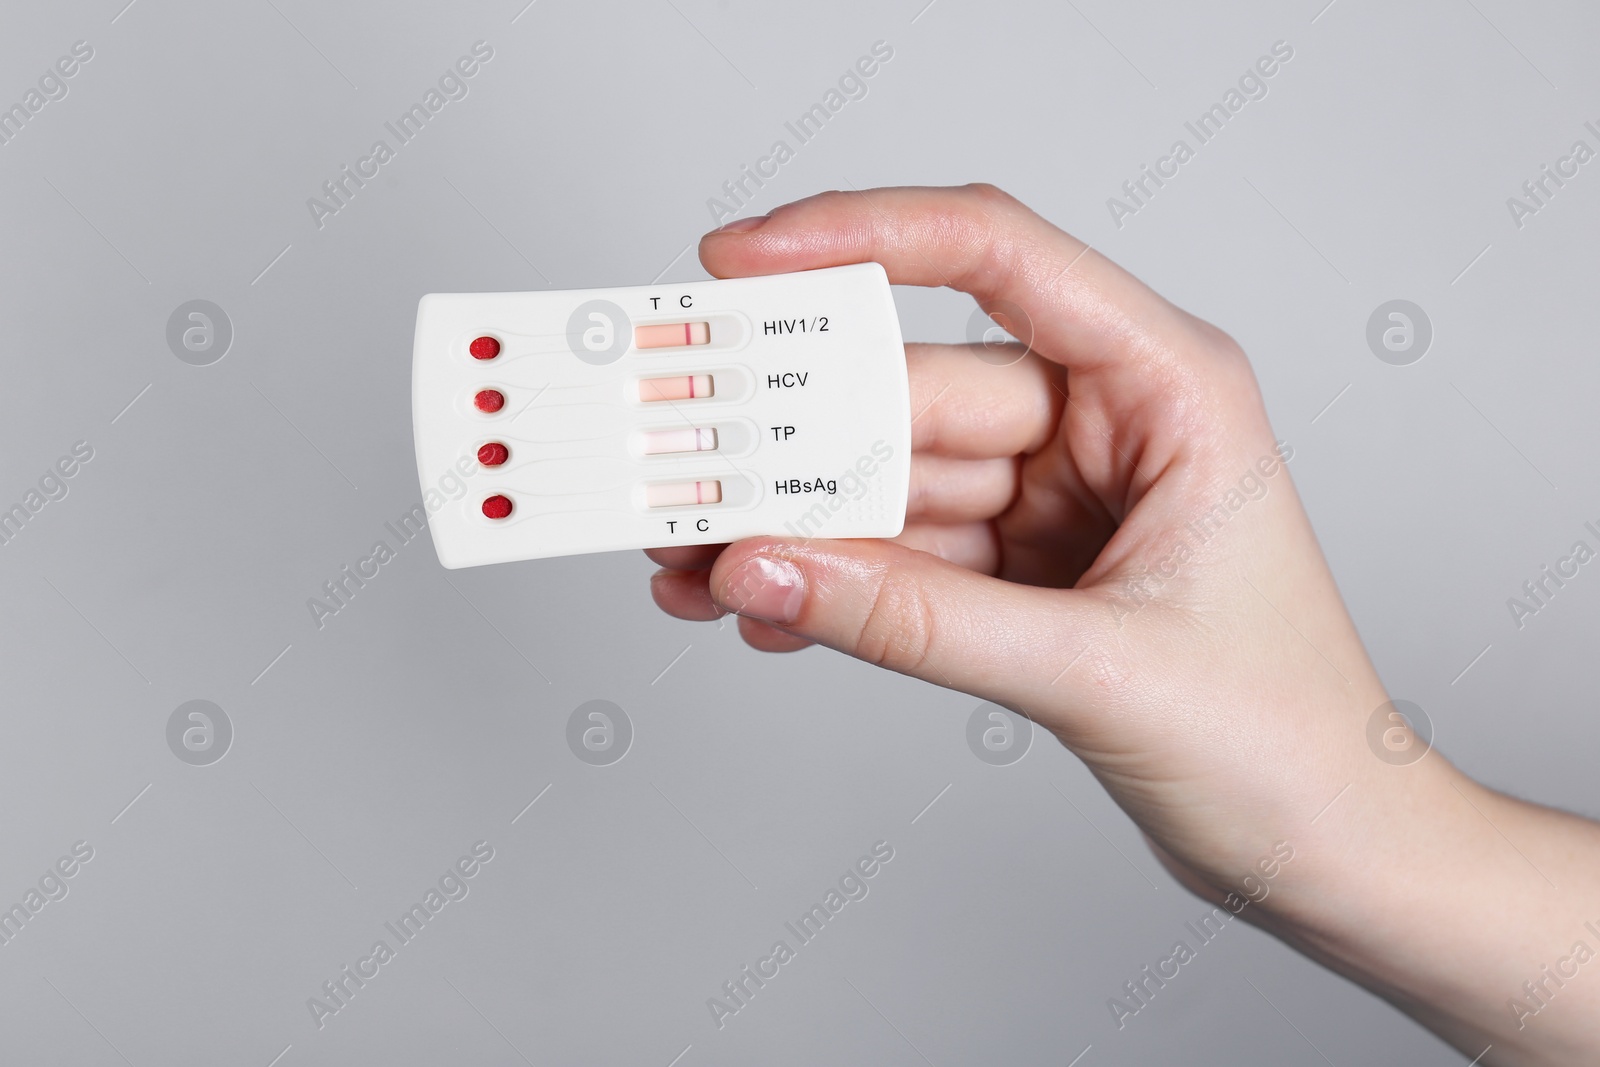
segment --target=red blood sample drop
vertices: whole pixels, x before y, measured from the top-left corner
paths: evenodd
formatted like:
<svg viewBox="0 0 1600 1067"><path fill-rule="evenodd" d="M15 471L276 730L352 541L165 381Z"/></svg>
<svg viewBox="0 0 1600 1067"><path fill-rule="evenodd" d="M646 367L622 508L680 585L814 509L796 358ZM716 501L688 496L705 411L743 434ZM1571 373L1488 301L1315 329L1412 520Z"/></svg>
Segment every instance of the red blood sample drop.
<svg viewBox="0 0 1600 1067"><path fill-rule="evenodd" d="M513 505L510 499L503 495L497 494L484 499L482 506L483 515L492 519L503 519L510 515L513 509Z"/></svg>
<svg viewBox="0 0 1600 1067"><path fill-rule="evenodd" d="M470 354L477 360L487 360L496 357L502 348L498 340L489 336L480 336L473 340L469 347Z"/></svg>
<svg viewBox="0 0 1600 1067"><path fill-rule="evenodd" d="M485 389L477 393L474 400L475 406L481 411L488 413L498 412L504 405L506 399L500 391L492 389Z"/></svg>
<svg viewBox="0 0 1600 1067"><path fill-rule="evenodd" d="M507 461L509 453L507 446L498 442L491 442L480 447L477 453L480 464L491 467L502 465Z"/></svg>

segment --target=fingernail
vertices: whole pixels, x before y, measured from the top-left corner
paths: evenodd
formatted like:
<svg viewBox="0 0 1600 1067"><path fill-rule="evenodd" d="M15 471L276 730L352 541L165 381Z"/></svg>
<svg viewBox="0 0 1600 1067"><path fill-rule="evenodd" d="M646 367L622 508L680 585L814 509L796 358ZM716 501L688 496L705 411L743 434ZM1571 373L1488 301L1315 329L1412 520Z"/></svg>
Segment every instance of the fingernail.
<svg viewBox="0 0 1600 1067"><path fill-rule="evenodd" d="M791 624L798 618L803 600L803 578L798 568L790 562L758 556L741 563L723 582L718 601L737 614L781 625Z"/></svg>
<svg viewBox="0 0 1600 1067"><path fill-rule="evenodd" d="M713 233L742 233L754 230L768 221L769 216L763 215L761 216L747 217L731 221L717 228Z"/></svg>

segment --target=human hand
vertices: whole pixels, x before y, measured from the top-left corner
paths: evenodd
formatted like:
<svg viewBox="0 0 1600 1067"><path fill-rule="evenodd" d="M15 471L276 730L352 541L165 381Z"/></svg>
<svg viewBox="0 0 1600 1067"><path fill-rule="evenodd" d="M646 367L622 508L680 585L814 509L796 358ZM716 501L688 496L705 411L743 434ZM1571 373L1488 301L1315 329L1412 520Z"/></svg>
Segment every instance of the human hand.
<svg viewBox="0 0 1600 1067"><path fill-rule="evenodd" d="M976 346L908 344L914 448L906 530L892 541L751 538L730 545L651 550L655 602L677 618L705 620L736 611L742 637L756 648L783 652L814 643L1007 706L1047 728L1080 757L1149 838L1160 860L1196 894L1222 902L1275 846L1286 842L1296 857L1247 917L1386 996L1471 1052L1500 1040L1491 1064L1517 1043L1485 1018L1521 980L1518 964L1491 944L1469 980L1446 932L1527 889L1508 867L1495 823L1518 822L1554 854L1591 835L1475 785L1439 756L1400 768L1373 756L1367 726L1388 700L1342 602L1287 472L1294 446L1273 436L1250 365L1232 338L1169 303L1105 258L991 186L820 194L705 236L700 258L715 277L758 275L877 260L894 283L963 289L1028 343L1010 363ZM1450 923L1437 922L1465 863L1476 864L1478 895L1456 900ZM1599 885L1591 851L1568 883ZM1503 933L1507 941L1551 933L1539 922ZM1572 896L1553 895L1550 906L1579 915Z"/></svg>
<svg viewBox="0 0 1600 1067"><path fill-rule="evenodd" d="M897 284L950 285L1005 313L1015 335L1031 334L1031 349L1000 354L964 345L909 344L914 450L906 530L893 542L757 538L722 547L657 549L653 593L664 611L692 620L738 611L743 637L758 649L789 650L816 641L880 665L1005 704L1048 728L1083 759L1169 856L1208 885L1227 886L1298 818L1303 824L1372 758L1348 743L1384 698L1316 545L1285 469L1293 445L1273 438L1249 364L1230 337L1172 306L1125 272L996 189L978 187L823 194L779 209L756 228L709 233L701 243L702 260L715 276L747 276L877 259ZM1307 774L1307 751L1333 756Z"/></svg>

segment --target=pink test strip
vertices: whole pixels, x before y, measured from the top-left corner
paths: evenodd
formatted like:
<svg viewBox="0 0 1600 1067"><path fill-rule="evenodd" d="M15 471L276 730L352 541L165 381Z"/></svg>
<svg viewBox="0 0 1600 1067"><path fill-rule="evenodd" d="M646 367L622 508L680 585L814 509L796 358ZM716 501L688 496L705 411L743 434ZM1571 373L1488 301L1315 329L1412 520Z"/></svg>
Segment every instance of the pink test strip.
<svg viewBox="0 0 1600 1067"><path fill-rule="evenodd" d="M643 433L643 453L650 455L690 452L709 451L717 449L717 431L713 428L684 428Z"/></svg>
<svg viewBox="0 0 1600 1067"><path fill-rule="evenodd" d="M708 480L650 485L646 487L646 504L652 508L713 504L721 503L722 495L720 481Z"/></svg>
<svg viewBox="0 0 1600 1067"><path fill-rule="evenodd" d="M641 349L703 345L709 343L709 325L705 322L676 323L636 326L634 333L635 347Z"/></svg>
<svg viewBox="0 0 1600 1067"><path fill-rule="evenodd" d="M711 397L715 391L711 375L683 375L663 378L641 379L638 384L640 401L648 402L675 401Z"/></svg>

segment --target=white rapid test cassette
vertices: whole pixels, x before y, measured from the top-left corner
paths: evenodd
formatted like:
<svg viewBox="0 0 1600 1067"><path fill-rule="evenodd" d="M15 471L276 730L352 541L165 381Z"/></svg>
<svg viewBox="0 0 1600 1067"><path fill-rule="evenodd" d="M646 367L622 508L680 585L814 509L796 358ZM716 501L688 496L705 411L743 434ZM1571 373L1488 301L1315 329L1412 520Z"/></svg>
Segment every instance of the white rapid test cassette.
<svg viewBox="0 0 1600 1067"><path fill-rule="evenodd" d="M413 363L413 422L419 475L438 557L446 568L633 548L720 543L755 535L838 538L895 536L904 524L911 454L908 382L900 329L887 277L880 264L868 263L780 275L608 289L485 294L429 294L419 303Z"/></svg>

